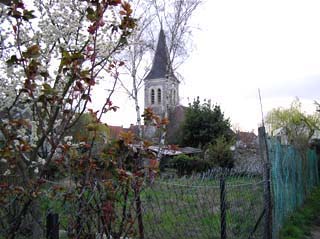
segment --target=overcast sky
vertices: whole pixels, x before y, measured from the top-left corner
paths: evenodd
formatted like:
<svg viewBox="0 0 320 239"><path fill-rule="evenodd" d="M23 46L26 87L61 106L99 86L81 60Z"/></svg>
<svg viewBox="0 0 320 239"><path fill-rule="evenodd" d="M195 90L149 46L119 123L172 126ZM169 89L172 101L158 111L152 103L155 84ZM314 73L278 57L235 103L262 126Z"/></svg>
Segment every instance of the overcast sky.
<svg viewBox="0 0 320 239"><path fill-rule="evenodd" d="M258 88L260 88L262 97L264 113L275 107L288 107L295 97L299 97L307 111L311 112L316 109L312 101L320 99L320 1L298 0L218 0L207 0L197 11L192 20L192 25L202 30L194 30L194 51L188 60L179 70L185 79L180 86L181 103L185 105L198 95L202 98L211 99L213 103L218 103L234 125L242 130L256 130L261 120L261 115L258 94ZM105 119L110 125L122 125L127 126L131 123L136 123L133 103L125 94L120 92L113 100L120 108L119 112L107 115ZM100 87L100 95L103 91L103 87Z"/></svg>

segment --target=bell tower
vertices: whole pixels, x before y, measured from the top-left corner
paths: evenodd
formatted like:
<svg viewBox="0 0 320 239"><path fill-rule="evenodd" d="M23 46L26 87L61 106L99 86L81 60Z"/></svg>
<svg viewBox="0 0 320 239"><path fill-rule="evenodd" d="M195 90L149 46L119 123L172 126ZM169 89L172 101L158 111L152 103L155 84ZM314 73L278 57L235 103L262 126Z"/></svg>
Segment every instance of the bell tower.
<svg viewBox="0 0 320 239"><path fill-rule="evenodd" d="M152 66L150 71L144 80L145 86L144 92L144 96L145 108L149 107L153 109L156 114L161 117L168 117L168 112L176 107L179 103L179 80L175 77L170 60L166 43L165 35L163 29L161 28L159 35L157 46L154 57Z"/></svg>

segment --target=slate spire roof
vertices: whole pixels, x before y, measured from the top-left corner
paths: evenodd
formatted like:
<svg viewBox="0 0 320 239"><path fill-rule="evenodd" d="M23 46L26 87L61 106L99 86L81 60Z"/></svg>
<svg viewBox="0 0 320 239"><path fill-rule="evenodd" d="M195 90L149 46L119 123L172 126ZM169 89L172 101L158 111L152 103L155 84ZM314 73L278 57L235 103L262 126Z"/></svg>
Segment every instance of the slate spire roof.
<svg viewBox="0 0 320 239"><path fill-rule="evenodd" d="M169 76L176 78L173 74L173 71L171 66L170 61L169 55L166 43L165 35L163 29L161 28L159 35L158 42L153 61L152 67L145 79L150 79L165 78Z"/></svg>

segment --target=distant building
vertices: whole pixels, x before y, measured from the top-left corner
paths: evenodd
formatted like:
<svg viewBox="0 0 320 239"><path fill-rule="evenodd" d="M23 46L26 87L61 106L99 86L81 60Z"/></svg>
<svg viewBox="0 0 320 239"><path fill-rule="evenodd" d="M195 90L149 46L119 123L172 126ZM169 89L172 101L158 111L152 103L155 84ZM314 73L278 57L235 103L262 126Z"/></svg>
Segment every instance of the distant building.
<svg viewBox="0 0 320 239"><path fill-rule="evenodd" d="M236 139L236 147L248 148L253 147L258 144L258 139L257 134L256 136L254 132L245 132L239 131L235 133Z"/></svg>
<svg viewBox="0 0 320 239"><path fill-rule="evenodd" d="M167 47L165 35L163 29L161 29L159 35L157 46L154 57L152 66L150 71L147 75L144 80L145 85L144 94L145 108L151 108L153 112L162 118L167 117L170 123L167 127L167 131L166 140L170 143L177 143L177 134L180 130L180 126L184 118L184 114L186 107L180 105L179 98L179 86L180 82L174 74ZM148 126L150 127L145 127L144 133L147 138L158 138L157 131L154 127Z"/></svg>
<svg viewBox="0 0 320 239"><path fill-rule="evenodd" d="M144 80L145 85L144 96L145 104L145 108L151 107L155 113L161 117L168 117L169 110L174 109L179 103L179 81L174 74L170 60L168 51L166 43L165 35L163 29L161 29L159 35L158 42L153 61L152 67L150 71Z"/></svg>
<svg viewBox="0 0 320 239"><path fill-rule="evenodd" d="M120 139L121 132L127 132L128 130L127 128L123 128L123 126L112 126L110 125L108 126L109 130L109 135L110 139L116 139L116 140Z"/></svg>
<svg viewBox="0 0 320 239"><path fill-rule="evenodd" d="M238 131L235 135L236 139L236 143L234 153L234 169L245 172L250 172L256 174L261 174L263 171L263 163L260 156L259 147L258 136L253 133L255 132L244 132Z"/></svg>

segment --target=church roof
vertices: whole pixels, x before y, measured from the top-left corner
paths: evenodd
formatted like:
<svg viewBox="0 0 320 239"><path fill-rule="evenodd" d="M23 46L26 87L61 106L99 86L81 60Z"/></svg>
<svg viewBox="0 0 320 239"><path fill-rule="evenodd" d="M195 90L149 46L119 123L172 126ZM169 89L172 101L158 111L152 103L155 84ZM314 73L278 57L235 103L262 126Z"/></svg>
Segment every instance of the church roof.
<svg viewBox="0 0 320 239"><path fill-rule="evenodd" d="M159 35L158 43L157 46L153 61L152 67L150 71L146 77L145 80L149 79L166 78L167 76L171 76L175 78L176 80L176 78L173 73L172 67L171 67L169 55L166 43L165 35L163 29L161 28Z"/></svg>

